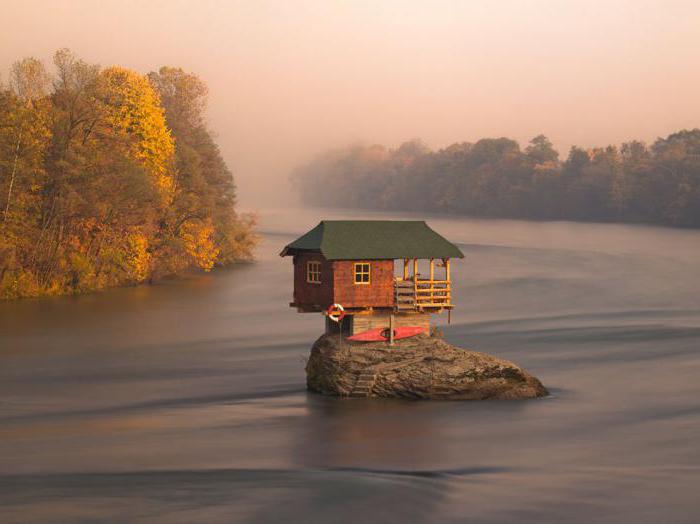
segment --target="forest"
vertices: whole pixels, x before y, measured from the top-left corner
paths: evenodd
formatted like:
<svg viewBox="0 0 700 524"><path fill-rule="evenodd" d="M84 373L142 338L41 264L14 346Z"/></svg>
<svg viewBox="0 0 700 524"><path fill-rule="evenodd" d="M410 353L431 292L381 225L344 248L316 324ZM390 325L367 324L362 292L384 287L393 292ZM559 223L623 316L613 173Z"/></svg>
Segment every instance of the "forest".
<svg viewBox="0 0 700 524"><path fill-rule="evenodd" d="M207 87L199 78L178 68L164 67L145 75L117 66L105 68L81 60L65 48L54 54L52 73L39 60L28 58L15 62L0 89L0 299L76 293L145 282L193 270L208 271L215 266L250 259L256 240L253 215L236 214L235 182L204 120Z"/></svg>
<svg viewBox="0 0 700 524"><path fill-rule="evenodd" d="M649 145L639 141L633 141L617 146L588 149L572 147L566 159L562 160L550 141L543 135L533 138L523 150L516 141L506 138L486 138L473 143L456 143L438 151L432 151L420 141L408 142L393 150L380 145L356 145L322 154L294 171L293 180L304 202L309 205L460 214L469 216L553 220L635 222L671 226L700 227L700 129L678 131Z"/></svg>

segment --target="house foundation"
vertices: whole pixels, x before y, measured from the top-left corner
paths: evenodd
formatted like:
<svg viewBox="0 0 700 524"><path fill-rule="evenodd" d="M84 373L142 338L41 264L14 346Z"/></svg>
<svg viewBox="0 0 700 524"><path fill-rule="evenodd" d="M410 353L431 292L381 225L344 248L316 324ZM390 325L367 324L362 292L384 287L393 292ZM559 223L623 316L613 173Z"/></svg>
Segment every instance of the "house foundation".
<svg viewBox="0 0 700 524"><path fill-rule="evenodd" d="M392 313L388 312L374 312L370 314L358 314L346 315L342 322L342 332L344 336L352 336L372 329L383 328L389 328L392 323ZM417 312L398 312L393 314L393 327L422 327L426 333L430 333L431 323L431 316L429 313ZM339 329L339 324L331 320L326 317L325 328L325 334L337 334Z"/></svg>

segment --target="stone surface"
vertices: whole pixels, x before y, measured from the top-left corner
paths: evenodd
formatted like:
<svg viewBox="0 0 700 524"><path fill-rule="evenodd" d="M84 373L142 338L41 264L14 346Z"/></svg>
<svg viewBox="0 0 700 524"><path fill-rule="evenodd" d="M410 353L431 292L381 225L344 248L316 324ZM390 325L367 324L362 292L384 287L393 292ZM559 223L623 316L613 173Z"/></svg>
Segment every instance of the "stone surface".
<svg viewBox="0 0 700 524"><path fill-rule="evenodd" d="M308 388L319 393L337 396L430 399L478 400L485 399L517 399L541 397L549 394L539 380L512 362L485 354L455 347L438 338L422 335L396 341L392 348L386 343L354 343L344 339L340 348L338 335L323 335L314 343L306 368Z"/></svg>

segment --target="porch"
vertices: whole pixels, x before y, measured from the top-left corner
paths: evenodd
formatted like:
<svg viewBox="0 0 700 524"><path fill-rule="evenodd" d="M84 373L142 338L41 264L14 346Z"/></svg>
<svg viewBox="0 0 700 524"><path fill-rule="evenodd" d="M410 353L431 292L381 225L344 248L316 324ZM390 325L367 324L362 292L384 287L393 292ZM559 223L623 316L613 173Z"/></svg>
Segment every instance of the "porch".
<svg viewBox="0 0 700 524"><path fill-rule="evenodd" d="M399 277L394 277L394 308L398 311L429 311L434 312L444 309L454 308L451 297L450 259L429 259L429 271L427 278L418 272L418 259L403 259L403 274ZM444 269L443 278L436 278L436 267Z"/></svg>

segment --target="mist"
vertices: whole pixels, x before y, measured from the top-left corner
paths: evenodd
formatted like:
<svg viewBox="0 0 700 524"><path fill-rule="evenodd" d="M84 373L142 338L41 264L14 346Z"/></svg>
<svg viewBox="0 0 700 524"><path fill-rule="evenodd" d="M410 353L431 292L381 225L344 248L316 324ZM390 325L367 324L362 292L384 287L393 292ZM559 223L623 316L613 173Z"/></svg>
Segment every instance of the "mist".
<svg viewBox="0 0 700 524"><path fill-rule="evenodd" d="M0 52L0 523L149 522L520 523L696 523L700 474L700 72L700 1L663 0L4 0Z"/></svg>
<svg viewBox="0 0 700 524"><path fill-rule="evenodd" d="M51 66L51 57L57 48L67 47L86 61L106 66L118 64L146 73L165 65L178 66L199 76L209 85L209 124L236 179L239 201L244 210L298 201L289 184L290 170L326 149L356 142L394 146L417 137L436 149L454 142L506 136L523 144L543 132L563 155L574 144L584 148L638 139L650 142L679 129L695 127L700 119L700 71L695 67L700 41L700 4L688 1L619 1L610 3L535 1L328 2L316 1L275 2L73 1L7 3L0 38L0 69L3 79L14 60L33 55Z"/></svg>

